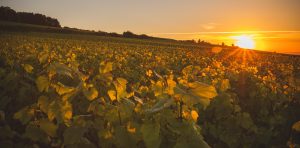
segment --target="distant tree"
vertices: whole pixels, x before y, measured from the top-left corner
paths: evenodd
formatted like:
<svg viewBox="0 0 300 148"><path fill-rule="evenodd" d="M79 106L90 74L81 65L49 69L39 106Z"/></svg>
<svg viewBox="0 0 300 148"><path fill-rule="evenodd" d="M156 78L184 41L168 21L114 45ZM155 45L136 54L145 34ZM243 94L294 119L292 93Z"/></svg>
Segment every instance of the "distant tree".
<svg viewBox="0 0 300 148"><path fill-rule="evenodd" d="M197 42L199 45L201 42L201 40L199 38Z"/></svg>
<svg viewBox="0 0 300 148"><path fill-rule="evenodd" d="M0 20L10 21L24 23L39 25L49 26L54 27L61 27L59 22L57 19L45 16L46 15L32 13L24 12L17 12L12 9L9 7L5 7L1 6L0 9Z"/></svg>
<svg viewBox="0 0 300 148"><path fill-rule="evenodd" d="M136 37L136 34L133 33L129 31L125 31L127 32L123 32L123 37L132 38Z"/></svg>
<svg viewBox="0 0 300 148"><path fill-rule="evenodd" d="M222 46L225 46L225 44L226 43L222 42Z"/></svg>

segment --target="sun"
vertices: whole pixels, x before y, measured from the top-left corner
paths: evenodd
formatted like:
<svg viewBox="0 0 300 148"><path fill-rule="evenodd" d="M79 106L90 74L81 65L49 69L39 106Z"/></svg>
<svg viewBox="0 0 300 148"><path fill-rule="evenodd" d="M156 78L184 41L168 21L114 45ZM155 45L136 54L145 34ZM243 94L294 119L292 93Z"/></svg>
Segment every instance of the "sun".
<svg viewBox="0 0 300 148"><path fill-rule="evenodd" d="M253 36L249 35L240 35L238 36L232 36L232 37L234 40L235 41L235 45L236 45L242 48L250 49L254 49L255 47L255 42L253 38Z"/></svg>

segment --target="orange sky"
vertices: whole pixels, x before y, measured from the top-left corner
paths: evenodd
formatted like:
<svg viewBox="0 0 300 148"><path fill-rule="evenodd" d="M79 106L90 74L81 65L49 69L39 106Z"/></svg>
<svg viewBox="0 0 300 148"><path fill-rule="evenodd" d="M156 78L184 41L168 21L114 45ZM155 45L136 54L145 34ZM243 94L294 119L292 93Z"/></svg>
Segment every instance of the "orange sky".
<svg viewBox="0 0 300 148"><path fill-rule="evenodd" d="M233 36L248 35L253 37L253 39L255 43L255 49L260 50L274 51L283 53L287 53L300 52L300 31L249 31L229 32L206 32L184 33L154 33L150 35L169 38L173 38L182 40L187 39L193 39L197 40L199 39L208 41L213 43L220 44L223 42L228 45L235 44L236 44L236 40L231 37Z"/></svg>
<svg viewBox="0 0 300 148"><path fill-rule="evenodd" d="M41 13L53 17L58 18L62 26L76 27L83 29L100 30L104 31L121 33L128 30L140 34L146 34L161 37L165 37L177 39L200 39L216 43L224 42L230 44L234 42L230 36L240 35L246 31L252 31L246 34L253 36L256 45L255 49L282 52L300 52L300 0L187 0L92 0L84 1L78 0L1 0L1 5L10 7L18 11Z"/></svg>

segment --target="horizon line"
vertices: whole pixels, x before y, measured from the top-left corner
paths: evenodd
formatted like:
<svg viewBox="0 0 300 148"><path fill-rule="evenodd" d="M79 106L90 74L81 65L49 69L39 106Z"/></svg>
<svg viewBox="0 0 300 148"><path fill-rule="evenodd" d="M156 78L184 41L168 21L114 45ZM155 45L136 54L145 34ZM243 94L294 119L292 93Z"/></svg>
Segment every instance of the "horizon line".
<svg viewBox="0 0 300 148"><path fill-rule="evenodd" d="M204 34L248 34L253 33L251 34L256 33L300 33L300 31L290 30L292 31L211 31L195 32L185 32L187 33L181 32L170 32L154 33L149 33L149 35L153 34L160 35L187 35Z"/></svg>

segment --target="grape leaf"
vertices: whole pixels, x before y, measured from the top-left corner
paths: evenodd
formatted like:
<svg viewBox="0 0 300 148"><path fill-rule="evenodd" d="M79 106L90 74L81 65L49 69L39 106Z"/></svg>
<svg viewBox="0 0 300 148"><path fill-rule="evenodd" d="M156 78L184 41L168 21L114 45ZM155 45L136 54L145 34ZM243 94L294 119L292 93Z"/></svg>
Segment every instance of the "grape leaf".
<svg viewBox="0 0 300 148"><path fill-rule="evenodd" d="M14 114L14 119L17 119L21 121L23 125L24 124L25 124L29 122L34 116L34 109L33 109L28 106L27 106L23 108Z"/></svg>
<svg viewBox="0 0 300 148"><path fill-rule="evenodd" d="M39 76L36 80L35 82L36 82L37 87L40 92L46 91L47 92L49 87L49 83L50 84L47 77L43 76Z"/></svg>
<svg viewBox="0 0 300 148"><path fill-rule="evenodd" d="M87 129L82 127L70 127L65 130L63 135L64 139L64 144L69 145L67 144L71 144L80 143L84 137L83 138L85 131L86 133Z"/></svg>
<svg viewBox="0 0 300 148"><path fill-rule="evenodd" d="M295 123L294 123L292 127L292 129L293 129L298 132L300 132L300 121L299 121Z"/></svg>
<svg viewBox="0 0 300 148"><path fill-rule="evenodd" d="M52 137L55 137L56 135L57 127L58 129L57 125L56 125L47 119L43 119L39 121L39 125L42 130L46 133L48 133L46 134Z"/></svg>
<svg viewBox="0 0 300 148"><path fill-rule="evenodd" d="M50 103L49 98L45 96L40 96L38 99L38 105L41 110L45 113L49 112L48 111L48 108Z"/></svg>
<svg viewBox="0 0 300 148"><path fill-rule="evenodd" d="M152 122L148 122L144 123L141 127L141 130L143 138L144 141L147 147L148 148L157 148L159 147L161 142L160 133L160 124L155 122L154 123Z"/></svg>
<svg viewBox="0 0 300 148"><path fill-rule="evenodd" d="M85 88L84 87L83 92L86 98L90 101L91 101L97 98L98 96L98 92L94 87L89 89Z"/></svg>
<svg viewBox="0 0 300 148"><path fill-rule="evenodd" d="M112 71L113 67L113 63L111 62L106 62L108 63L102 62L100 64L99 73L104 74Z"/></svg>

